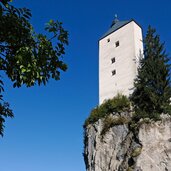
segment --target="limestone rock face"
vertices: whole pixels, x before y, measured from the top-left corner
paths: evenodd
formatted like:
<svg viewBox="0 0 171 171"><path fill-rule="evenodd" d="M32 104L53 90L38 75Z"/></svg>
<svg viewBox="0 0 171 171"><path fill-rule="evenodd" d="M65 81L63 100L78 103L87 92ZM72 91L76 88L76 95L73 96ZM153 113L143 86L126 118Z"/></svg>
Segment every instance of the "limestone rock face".
<svg viewBox="0 0 171 171"><path fill-rule="evenodd" d="M143 146L141 153L138 157L136 164L138 166L144 171L148 170L151 171L171 171L171 121L169 117L168 119L164 120L161 122L152 123L149 125L150 124L146 124L142 125L139 131L139 139L141 142Z"/></svg>
<svg viewBox="0 0 171 171"><path fill-rule="evenodd" d="M137 132L129 127L128 124L118 125L112 126L106 134L102 136L101 134L103 127L103 119L98 121L94 124L89 125L85 130L85 139L84 158L86 166L86 171L171 171L171 119L168 115L167 117L163 117L162 121L153 122L147 123L142 123Z"/></svg>

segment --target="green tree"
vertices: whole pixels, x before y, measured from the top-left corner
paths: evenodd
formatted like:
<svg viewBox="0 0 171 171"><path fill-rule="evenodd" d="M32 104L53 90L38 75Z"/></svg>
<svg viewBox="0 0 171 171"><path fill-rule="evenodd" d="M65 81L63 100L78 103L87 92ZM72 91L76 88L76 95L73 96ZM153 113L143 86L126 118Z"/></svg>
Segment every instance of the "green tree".
<svg viewBox="0 0 171 171"><path fill-rule="evenodd" d="M10 0L1 0L0 3L0 68L1 72L0 81L0 134L3 135L3 130L4 126L5 118L9 117L13 117L13 111L9 108L9 104L3 100L4 82L3 84L2 75L5 73L9 79L13 82L13 87L19 87L25 85L28 87L34 86L36 84L40 85L42 84L46 84L51 77L56 80L60 80L60 71L66 71L67 65L63 61L63 56L65 53L65 46L68 45L68 32L63 29L61 22L50 20L46 25L45 30L47 31L47 35L39 34L35 33L33 28L31 24L30 25L31 11L26 8L17 8L10 4Z"/></svg>
<svg viewBox="0 0 171 171"><path fill-rule="evenodd" d="M146 117L157 119L159 118L160 114L165 113L171 113L170 100L171 96L170 75L170 70L169 59L165 51L164 47L164 43L160 43L160 39L159 35L156 34L156 30L152 28L149 26L144 42L144 53L142 59L141 57L140 65L138 71L138 75L136 79L135 80L134 86L135 88L133 93L131 97L131 99L133 102L136 115L134 116L138 119Z"/></svg>

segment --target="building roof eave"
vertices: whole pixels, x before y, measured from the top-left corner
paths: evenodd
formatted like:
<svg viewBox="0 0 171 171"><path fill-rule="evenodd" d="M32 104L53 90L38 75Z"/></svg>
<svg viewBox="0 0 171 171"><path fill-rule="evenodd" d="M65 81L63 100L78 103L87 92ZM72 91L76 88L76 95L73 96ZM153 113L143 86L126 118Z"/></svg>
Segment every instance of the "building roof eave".
<svg viewBox="0 0 171 171"><path fill-rule="evenodd" d="M128 21L119 21L108 30L99 40L99 41L106 37L112 33L118 30L124 26L128 24L133 21L141 28L141 26L133 19L132 19Z"/></svg>

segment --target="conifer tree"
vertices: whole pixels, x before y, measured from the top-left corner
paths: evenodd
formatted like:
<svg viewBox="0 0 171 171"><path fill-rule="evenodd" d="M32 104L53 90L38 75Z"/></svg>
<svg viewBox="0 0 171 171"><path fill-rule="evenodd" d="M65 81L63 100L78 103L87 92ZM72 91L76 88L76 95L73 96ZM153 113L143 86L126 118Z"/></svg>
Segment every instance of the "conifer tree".
<svg viewBox="0 0 171 171"><path fill-rule="evenodd" d="M170 75L170 70L169 59L165 51L164 47L164 43L162 43L161 44L159 35L156 34L156 30L152 28L149 26L144 42L144 51L143 56L140 61L140 65L138 69L138 75L134 83L134 91L131 97L131 99L133 103L135 111L135 118L139 119L147 117L155 119L159 118L160 114L165 113L171 114L171 108L170 103L171 93L170 78L169 73Z"/></svg>

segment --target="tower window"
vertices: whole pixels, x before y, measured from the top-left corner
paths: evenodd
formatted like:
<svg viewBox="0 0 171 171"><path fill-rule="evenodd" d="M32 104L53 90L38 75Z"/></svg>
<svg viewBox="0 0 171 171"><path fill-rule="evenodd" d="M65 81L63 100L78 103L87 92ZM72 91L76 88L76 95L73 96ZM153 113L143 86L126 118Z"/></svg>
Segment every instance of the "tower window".
<svg viewBox="0 0 171 171"><path fill-rule="evenodd" d="M118 47L119 45L119 41L115 42L115 47Z"/></svg>
<svg viewBox="0 0 171 171"><path fill-rule="evenodd" d="M112 64L115 63L115 57L111 59L111 62Z"/></svg>
<svg viewBox="0 0 171 171"><path fill-rule="evenodd" d="M113 70L112 72L112 76L116 75L116 70Z"/></svg>
<svg viewBox="0 0 171 171"><path fill-rule="evenodd" d="M110 38L109 39L108 37L107 42L110 42Z"/></svg>

